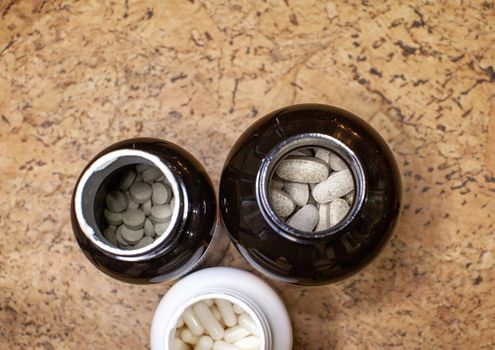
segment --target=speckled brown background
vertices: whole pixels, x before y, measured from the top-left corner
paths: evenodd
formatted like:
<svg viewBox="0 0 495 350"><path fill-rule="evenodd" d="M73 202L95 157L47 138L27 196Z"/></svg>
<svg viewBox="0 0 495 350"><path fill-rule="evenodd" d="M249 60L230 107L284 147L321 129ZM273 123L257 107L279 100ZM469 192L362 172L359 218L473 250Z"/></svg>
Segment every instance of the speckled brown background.
<svg viewBox="0 0 495 350"><path fill-rule="evenodd" d="M400 164L404 185L404 207L397 233L383 254L363 272L342 282L322 288L295 288L272 283L285 300L294 323L296 349L495 349L495 237L494 233L495 147L495 5L493 1L337 1L178 0L174 1L68 1L0 0L0 292L0 349L143 349L149 347L148 335L152 313L168 286L133 286L114 281L98 271L83 257L72 236L68 212L71 190L80 170L97 151L118 140L134 136L156 136L181 144L204 163L216 183L229 147L253 121L276 108L299 102L320 102L341 106L357 113L376 127L390 144ZM248 268L232 247L223 264Z"/></svg>

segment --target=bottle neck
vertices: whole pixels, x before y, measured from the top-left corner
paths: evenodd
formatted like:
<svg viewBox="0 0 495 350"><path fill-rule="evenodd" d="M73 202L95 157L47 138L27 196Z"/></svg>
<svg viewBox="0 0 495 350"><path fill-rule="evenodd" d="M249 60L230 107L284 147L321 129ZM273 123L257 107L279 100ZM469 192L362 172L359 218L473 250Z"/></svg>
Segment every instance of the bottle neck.
<svg viewBox="0 0 495 350"><path fill-rule="evenodd" d="M311 241L328 238L340 232L352 222L356 218L362 207L366 196L366 180L364 170L361 162L354 152L349 147L333 137L318 133L306 133L290 137L275 146L267 155L263 160L256 179L256 193L258 205L263 216L267 222L276 232L289 239L296 242ZM348 214L342 221L326 230L315 232L307 232L296 229L288 225L275 213L270 204L269 195L270 182L277 166L278 162L297 149L309 148L310 147L321 147L334 152L342 158L347 164L353 177L354 183L354 200Z"/></svg>
<svg viewBox="0 0 495 350"><path fill-rule="evenodd" d="M173 344L175 336L175 329L178 321L185 309L198 302L209 299L224 299L236 304L242 308L254 321L258 330L258 336L260 340L260 350L272 350L273 346L273 341L272 332L267 317L261 308L247 296L241 293L230 289L220 288L218 289L206 290L179 307L176 310L170 319L164 331L166 344L168 344L168 349L173 349Z"/></svg>
<svg viewBox="0 0 495 350"><path fill-rule="evenodd" d="M172 239L174 235L185 220L189 212L187 193L181 181L177 178L166 164L153 154L138 150L124 149L114 151L106 154L93 161L81 176L76 188L74 201L76 218L78 223L88 240L102 251L109 254L131 258L135 260L146 260L164 244ZM125 250L111 244L103 236L104 225L102 216L105 206L105 197L112 183L115 183L116 179L125 169L140 164L145 164L157 167L169 183L175 200L170 223L165 232L151 244L141 248L130 250Z"/></svg>

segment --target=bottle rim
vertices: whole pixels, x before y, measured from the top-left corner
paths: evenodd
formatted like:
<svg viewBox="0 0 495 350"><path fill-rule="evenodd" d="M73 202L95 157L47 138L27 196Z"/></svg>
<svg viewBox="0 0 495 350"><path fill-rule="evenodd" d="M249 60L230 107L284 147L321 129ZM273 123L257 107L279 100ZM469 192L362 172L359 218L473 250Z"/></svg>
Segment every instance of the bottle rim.
<svg viewBox="0 0 495 350"><path fill-rule="evenodd" d="M260 339L260 350L272 350L272 336L270 327L267 319L263 312L248 296L230 289L222 288L216 289L208 289L203 291L190 299L185 303L178 307L171 316L163 334L164 338L163 340L165 344L168 344L168 349L172 350L175 333L176 325L180 317L187 308L200 301L211 299L225 299L240 306L254 321L259 332L258 336Z"/></svg>
<svg viewBox="0 0 495 350"><path fill-rule="evenodd" d="M169 166L158 157L148 152L131 149L122 149L109 152L94 160L82 174L75 190L74 205L76 220L81 230L90 242L104 252L137 260L148 259L150 254L159 246L170 239L173 231L177 229L180 220L184 221L188 212L188 201L187 193ZM170 222L165 232L152 243L142 248L127 250L114 246L105 239L101 229L96 222L94 211L96 195L100 187L109 176L119 169L134 164L146 164L156 166L165 177L170 185L175 200Z"/></svg>
<svg viewBox="0 0 495 350"><path fill-rule="evenodd" d="M357 217L363 206L365 201L367 185L364 169L359 158L352 149L336 138L331 136L319 133L302 133L288 138L274 146L270 151L263 159L256 178L256 199L261 213L266 221L276 232L290 240L298 242L302 240L305 241L311 241L328 238L345 231ZM269 198L269 193L270 181L275 172L276 167L278 163L292 152L298 149L308 148L311 147L322 147L338 154L348 165L354 180L354 199L351 207L348 213L340 222L326 230L312 232L308 232L296 229L290 226L276 214L271 205Z"/></svg>

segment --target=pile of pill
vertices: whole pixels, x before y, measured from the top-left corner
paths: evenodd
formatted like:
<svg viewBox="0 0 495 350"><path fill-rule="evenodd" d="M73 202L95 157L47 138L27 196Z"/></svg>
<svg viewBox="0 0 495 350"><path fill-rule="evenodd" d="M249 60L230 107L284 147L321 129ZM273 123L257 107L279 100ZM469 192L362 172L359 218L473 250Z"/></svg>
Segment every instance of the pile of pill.
<svg viewBox="0 0 495 350"><path fill-rule="evenodd" d="M105 198L106 207L104 211L104 218L108 226L104 229L103 234L106 240L113 245L122 249L134 249L141 248L150 244L159 236L163 234L169 225L173 210L174 202L173 194L169 184L160 170L156 167L144 164L140 164L131 169L127 170L119 180L115 188L108 193Z"/></svg>
<svg viewBox="0 0 495 350"><path fill-rule="evenodd" d="M292 227L306 232L327 230L339 222L348 214L354 196L354 184L353 177L346 163L335 153L324 148L307 148L292 152L277 164L269 186L269 195L272 208L279 217Z"/></svg>
<svg viewBox="0 0 495 350"><path fill-rule="evenodd" d="M176 325L174 343L172 350L260 350L260 340L258 334L258 329L253 319L240 306L225 299L207 299L195 303L191 306L187 307L179 319Z"/></svg>

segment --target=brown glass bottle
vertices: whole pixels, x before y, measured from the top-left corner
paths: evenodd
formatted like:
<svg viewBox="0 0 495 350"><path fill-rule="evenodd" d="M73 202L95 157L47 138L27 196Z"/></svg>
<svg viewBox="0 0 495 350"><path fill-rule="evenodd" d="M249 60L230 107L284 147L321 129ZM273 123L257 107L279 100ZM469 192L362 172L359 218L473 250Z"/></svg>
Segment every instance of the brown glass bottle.
<svg viewBox="0 0 495 350"><path fill-rule="evenodd" d="M71 219L75 238L86 257L99 269L110 276L126 282L135 283L156 283L174 280L201 267L214 265L219 262L225 253L229 242L220 225L214 189L204 168L191 154L173 143L151 138L136 138L119 142L105 149L93 158L83 171L75 186L71 204ZM161 169L171 187L175 199L174 210L167 231L151 244L143 248L131 250L122 249L109 243L102 234L105 225L103 214L105 206L105 197L115 182L128 170L139 164L144 164Z"/></svg>
<svg viewBox="0 0 495 350"><path fill-rule="evenodd" d="M291 106L275 111L263 117L243 133L230 152L224 166L220 186L220 204L223 220L234 244L247 261L258 270L268 276L287 283L303 285L316 285L330 283L346 277L356 272L376 257L391 235L399 218L401 203L401 187L400 176L394 157L383 139L369 124L351 113L335 107L313 104ZM316 232L303 232L289 226L274 213L268 199L268 185L278 161L294 150L309 147L322 147L336 152L347 164L353 175L355 187L355 198L346 217L336 225L324 231Z"/></svg>

